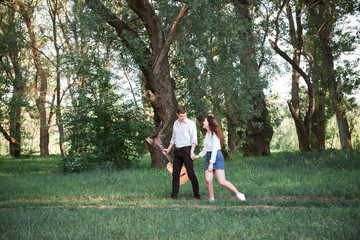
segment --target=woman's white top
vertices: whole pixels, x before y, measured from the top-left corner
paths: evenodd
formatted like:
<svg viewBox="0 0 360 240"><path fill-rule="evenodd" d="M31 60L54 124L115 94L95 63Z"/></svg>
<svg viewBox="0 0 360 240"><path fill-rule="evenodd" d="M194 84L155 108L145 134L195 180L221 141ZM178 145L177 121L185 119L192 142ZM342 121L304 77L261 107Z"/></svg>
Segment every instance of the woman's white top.
<svg viewBox="0 0 360 240"><path fill-rule="evenodd" d="M204 147L202 151L199 154L200 157L204 157L205 156L207 152L211 152L211 156L210 161L211 163L215 163L218 150L222 149L221 148L220 140L214 132L207 132L205 136L204 143Z"/></svg>

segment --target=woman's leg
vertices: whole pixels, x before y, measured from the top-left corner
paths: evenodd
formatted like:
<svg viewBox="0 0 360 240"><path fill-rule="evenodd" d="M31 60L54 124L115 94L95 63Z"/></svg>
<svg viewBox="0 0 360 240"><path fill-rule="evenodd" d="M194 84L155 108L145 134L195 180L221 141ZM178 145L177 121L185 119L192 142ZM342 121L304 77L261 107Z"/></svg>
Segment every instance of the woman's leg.
<svg viewBox="0 0 360 240"><path fill-rule="evenodd" d="M206 184L208 190L209 196L210 199L214 199L213 182L212 184L213 178L213 171L211 172L207 170L205 170L205 174Z"/></svg>
<svg viewBox="0 0 360 240"><path fill-rule="evenodd" d="M236 194L240 193L239 192L232 183L226 180L225 175L225 170L216 170L215 173L217 178L217 182L218 181L220 185L225 187L231 191Z"/></svg>

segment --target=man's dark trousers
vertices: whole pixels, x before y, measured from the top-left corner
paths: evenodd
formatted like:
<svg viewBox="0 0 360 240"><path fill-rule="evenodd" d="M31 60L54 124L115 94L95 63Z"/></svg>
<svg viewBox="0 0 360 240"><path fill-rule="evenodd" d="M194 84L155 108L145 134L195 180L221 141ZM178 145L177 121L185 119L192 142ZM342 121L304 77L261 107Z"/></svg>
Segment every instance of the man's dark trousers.
<svg viewBox="0 0 360 240"><path fill-rule="evenodd" d="M195 199L196 198L200 198L199 190L199 186L197 178L194 172L193 165L193 161L190 156L191 146L186 146L188 147L176 148L175 149L174 154L173 171L172 192L171 197L176 199L179 191L179 184L180 172L183 164L184 164L187 171L188 176L192 184L193 191Z"/></svg>

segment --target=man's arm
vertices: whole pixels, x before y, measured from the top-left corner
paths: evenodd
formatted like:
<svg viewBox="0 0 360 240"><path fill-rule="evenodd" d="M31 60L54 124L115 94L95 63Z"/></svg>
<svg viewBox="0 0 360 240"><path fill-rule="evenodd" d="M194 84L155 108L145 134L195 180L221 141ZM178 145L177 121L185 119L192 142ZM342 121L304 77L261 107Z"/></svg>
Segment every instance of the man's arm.
<svg viewBox="0 0 360 240"><path fill-rule="evenodd" d="M195 156L194 152L196 145L195 143L192 143L191 148L190 156L192 160L193 160Z"/></svg>
<svg viewBox="0 0 360 240"><path fill-rule="evenodd" d="M172 137L170 141L170 143L167 149L164 149L164 151L168 152L166 153L170 153L170 152L172 148L175 144L175 122L173 125Z"/></svg>
<svg viewBox="0 0 360 240"><path fill-rule="evenodd" d="M191 149L190 156L192 160L193 160L195 156L194 151L197 144L197 134L196 125L193 121L192 123L192 126L190 128L190 136L192 144L191 145Z"/></svg>
<svg viewBox="0 0 360 240"><path fill-rule="evenodd" d="M170 144L167 149L164 149L164 151L167 151L165 152L170 153L171 150L174 145L175 144L170 143Z"/></svg>

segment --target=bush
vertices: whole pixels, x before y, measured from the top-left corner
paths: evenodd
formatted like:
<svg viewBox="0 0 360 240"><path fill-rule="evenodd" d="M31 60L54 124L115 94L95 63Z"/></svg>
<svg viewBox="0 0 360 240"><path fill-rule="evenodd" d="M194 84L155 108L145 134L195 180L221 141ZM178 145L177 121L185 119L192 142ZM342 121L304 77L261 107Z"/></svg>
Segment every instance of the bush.
<svg viewBox="0 0 360 240"><path fill-rule="evenodd" d="M115 104L120 99L115 94L111 92L101 98L94 100L85 94L79 95L77 107L71 109L64 114L66 125L66 139L70 144L71 147L69 156L63 159L61 167L64 172L80 172L90 170L96 167L111 166L116 169L130 168L139 157L147 152L146 144L144 140L153 130L142 109L130 104Z"/></svg>

